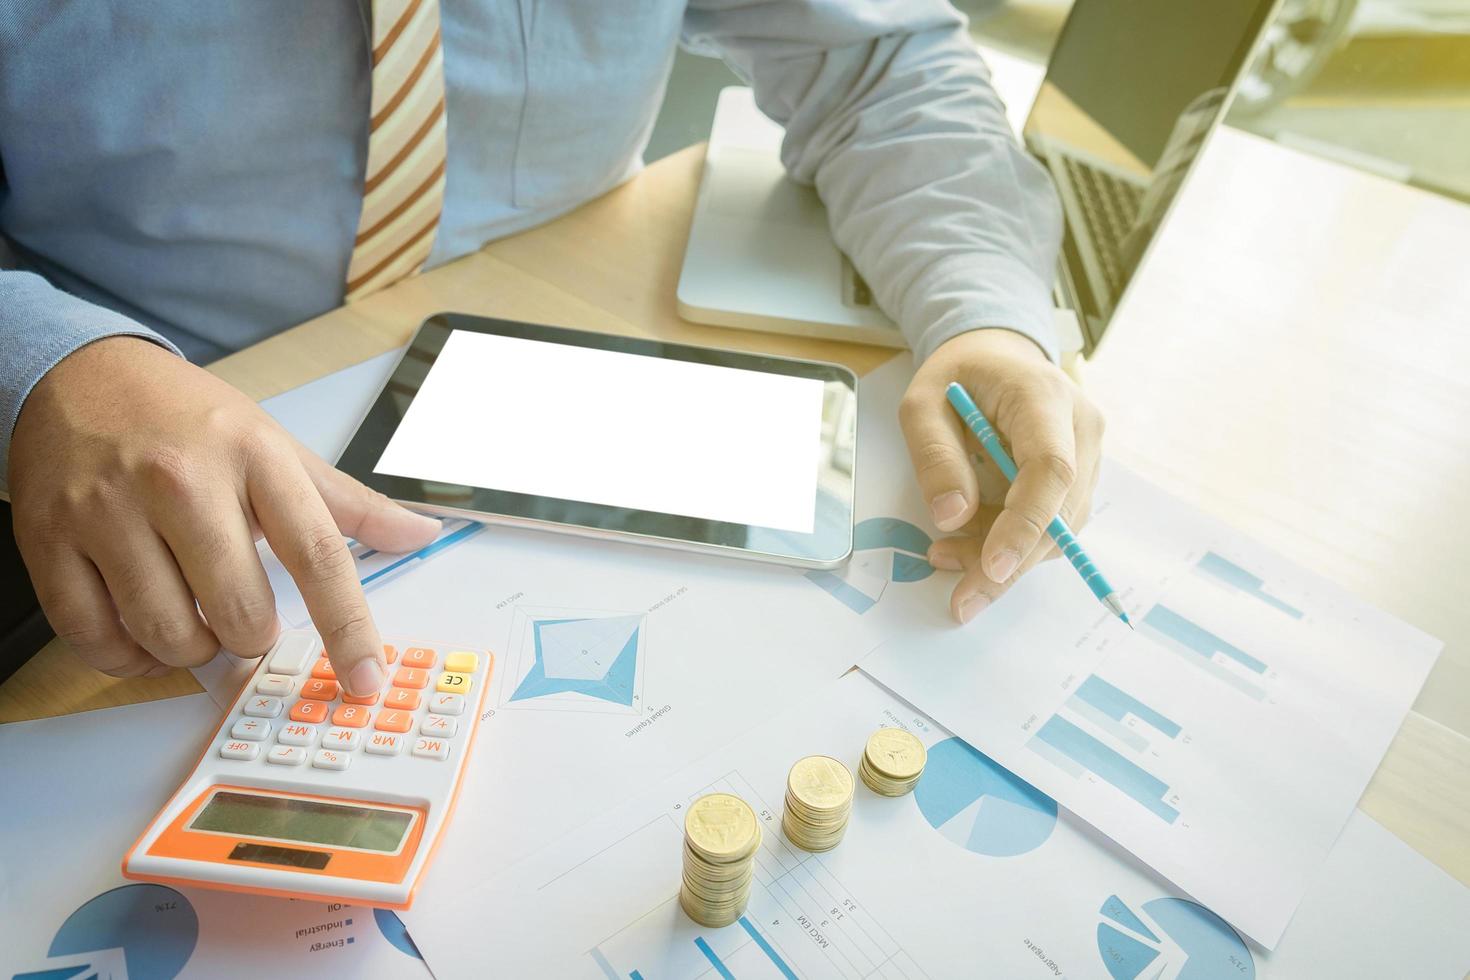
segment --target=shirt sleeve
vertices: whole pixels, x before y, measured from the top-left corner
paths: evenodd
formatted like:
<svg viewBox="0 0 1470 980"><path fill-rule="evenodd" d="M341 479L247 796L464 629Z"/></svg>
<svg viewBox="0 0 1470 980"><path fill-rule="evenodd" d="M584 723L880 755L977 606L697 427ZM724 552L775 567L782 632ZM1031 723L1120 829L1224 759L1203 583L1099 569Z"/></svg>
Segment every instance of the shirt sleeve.
<svg viewBox="0 0 1470 980"><path fill-rule="evenodd" d="M0 270L0 490L8 491L9 452L15 426L25 400L44 375L68 354L94 341L110 336L131 335L149 339L178 354L177 348L155 332L121 314L84 301L51 286L45 279L32 273Z"/></svg>
<svg viewBox="0 0 1470 980"><path fill-rule="evenodd" d="M943 0L693 0L685 15L683 41L693 52L721 57L751 85L761 110L786 128L782 160L794 180L814 185L827 208L833 237L871 287L880 306L901 327L919 359L958 333L981 327L1005 327L1032 338L1053 361L1058 357L1051 289L1061 232L1060 207L1048 175L1018 144L961 15Z"/></svg>

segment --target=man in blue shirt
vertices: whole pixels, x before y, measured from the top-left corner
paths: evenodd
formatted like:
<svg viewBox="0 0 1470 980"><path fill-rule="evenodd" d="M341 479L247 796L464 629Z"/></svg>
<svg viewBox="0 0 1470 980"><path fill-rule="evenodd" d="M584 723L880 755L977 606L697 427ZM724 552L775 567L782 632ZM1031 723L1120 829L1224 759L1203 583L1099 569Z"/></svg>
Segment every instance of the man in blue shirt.
<svg viewBox="0 0 1470 980"><path fill-rule="evenodd" d="M951 599L954 616L968 621L1049 550L1042 528L1059 509L1074 525L1084 517L1100 459L1101 416L1055 367L1049 295L1061 218L1047 177L1016 144L961 18L944 0L660 0L636 5L517 0L259 0L245 5L143 0L110 7L10 3L0 25L0 482L12 494L15 538L49 622L88 663L119 677L206 661L221 644L245 656L263 654L276 634L274 602L252 542L264 534L297 581L348 691L376 690L382 678L381 648L341 536L389 550L414 548L433 536L435 524L377 497L301 448L242 394L193 365L241 348L422 267L432 267L565 212L636 174L677 43L724 58L754 86L760 107L787 128L782 157L793 178L814 184L830 211L833 235L906 333L921 365L902 407L903 428L937 528L960 535L935 545L932 562L964 573ZM1000 508L982 502L962 429L944 402L945 383L963 380L1011 444L1022 472ZM393 116L403 134L400 207L377 201ZM432 203L430 224L364 259L376 229L404 223Z"/></svg>

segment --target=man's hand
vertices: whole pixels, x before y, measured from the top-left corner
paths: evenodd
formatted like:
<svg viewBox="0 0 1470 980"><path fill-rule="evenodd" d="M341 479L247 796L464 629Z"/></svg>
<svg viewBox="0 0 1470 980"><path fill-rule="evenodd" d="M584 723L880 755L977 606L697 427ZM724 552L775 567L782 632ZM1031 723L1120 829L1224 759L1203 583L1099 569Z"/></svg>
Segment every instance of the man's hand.
<svg viewBox="0 0 1470 980"><path fill-rule="evenodd" d="M1103 422L1101 414L1066 375L1049 362L1038 347L1020 334L1004 329L980 329L956 336L937 349L919 368L901 404L900 419L919 484L937 527L944 532L963 530L963 535L934 542L927 557L936 568L965 572L952 594L951 611L958 620L966 623L1002 594L1018 577L1055 552L1044 528L1059 512L1075 530L1086 521L1100 466ZM1019 472L1010 489L983 494L981 481L1000 489L1005 481L946 400L945 389L952 380L964 385L1009 447ZM984 466L977 471L971 453L981 453ZM1004 494L1004 508L985 503Z"/></svg>
<svg viewBox="0 0 1470 980"><path fill-rule="evenodd" d="M439 522L402 509L314 457L238 390L148 341L114 336L80 348L49 371L26 400L14 433L9 464L16 539L50 624L86 662L112 676L152 675L207 662L222 646L243 657L259 657L269 651L279 631L274 598L254 543L263 534L298 585L334 667L349 693L372 693L385 679L382 648L343 535L387 551L412 550L434 539Z"/></svg>

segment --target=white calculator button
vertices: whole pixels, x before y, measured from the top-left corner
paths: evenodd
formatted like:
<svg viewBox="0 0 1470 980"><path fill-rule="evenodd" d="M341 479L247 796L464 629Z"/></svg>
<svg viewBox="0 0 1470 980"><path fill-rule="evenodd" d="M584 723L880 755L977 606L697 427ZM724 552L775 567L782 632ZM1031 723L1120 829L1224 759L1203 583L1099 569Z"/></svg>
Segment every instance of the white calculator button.
<svg viewBox="0 0 1470 980"><path fill-rule="evenodd" d="M284 725L277 737L278 743L295 746L309 746L315 741L317 729L314 725L292 722Z"/></svg>
<svg viewBox="0 0 1470 980"><path fill-rule="evenodd" d="M308 633L291 632L283 635L270 656L268 669L271 674L286 675L296 675L305 670L314 660L318 645L316 636Z"/></svg>
<svg viewBox="0 0 1470 980"><path fill-rule="evenodd" d="M428 714L420 724L420 734L427 736L438 736L446 738L454 736L457 730L457 719L435 714Z"/></svg>
<svg viewBox="0 0 1470 980"><path fill-rule="evenodd" d="M445 760L448 756L450 746L447 739L442 738L420 737L415 742L411 753L417 757Z"/></svg>
<svg viewBox="0 0 1470 980"><path fill-rule="evenodd" d="M430 697L428 706L433 712L443 715L451 715L456 716L462 714L464 710L464 695L451 693L436 692Z"/></svg>
<svg viewBox="0 0 1470 980"><path fill-rule="evenodd" d="M404 736L385 732L374 732L369 735L364 745L365 751L370 754L381 755L395 755L399 753L404 741Z"/></svg>
<svg viewBox="0 0 1470 980"><path fill-rule="evenodd" d="M324 734L321 744L323 748L349 752L357 748L360 741L360 732L354 729L346 728L331 728Z"/></svg>
<svg viewBox="0 0 1470 980"><path fill-rule="evenodd" d="M292 678L274 674L265 674L258 682L256 686L256 692L263 695L279 697L288 697L294 689L294 682Z"/></svg>
<svg viewBox="0 0 1470 980"><path fill-rule="evenodd" d="M253 760L259 755L260 745L254 742L239 740L232 740L227 742L220 748L220 756L225 759L240 760Z"/></svg>
<svg viewBox="0 0 1470 980"><path fill-rule="evenodd" d="M259 718L248 717L237 720L230 732L231 739L255 741L262 741L268 737L272 728L270 723Z"/></svg>
<svg viewBox="0 0 1470 980"><path fill-rule="evenodd" d="M284 704L279 698L260 695L251 695L246 698L243 709L244 714L251 717L266 718L273 718L280 715Z"/></svg>
<svg viewBox="0 0 1470 980"><path fill-rule="evenodd" d="M346 769L350 761L350 756L343 752L324 748L318 750L313 757L312 764L314 768L342 771Z"/></svg>
<svg viewBox="0 0 1470 980"><path fill-rule="evenodd" d="M307 753L303 748L277 744L267 755L267 760L271 763L280 765L295 766L300 765L306 761Z"/></svg>

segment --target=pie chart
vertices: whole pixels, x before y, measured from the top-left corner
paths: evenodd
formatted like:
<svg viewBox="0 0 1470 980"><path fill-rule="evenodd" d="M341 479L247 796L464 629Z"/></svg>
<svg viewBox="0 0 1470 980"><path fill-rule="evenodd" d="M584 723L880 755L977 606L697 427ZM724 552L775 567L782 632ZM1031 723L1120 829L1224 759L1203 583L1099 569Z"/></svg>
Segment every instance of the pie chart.
<svg viewBox="0 0 1470 980"><path fill-rule="evenodd" d="M899 518L879 517L860 521L853 530L853 555L846 567L837 571L815 570L807 573L806 577L856 613L863 614L877 604L891 582L910 583L928 578L934 571L926 556L932 539L920 528Z"/></svg>
<svg viewBox="0 0 1470 980"><path fill-rule="evenodd" d="M403 953L418 959L423 959L410 937L402 920L392 911L384 909L373 909L375 922L384 938L393 946Z"/></svg>
<svg viewBox="0 0 1470 980"><path fill-rule="evenodd" d="M930 747L924 773L914 791L915 800L926 821L948 840L974 853L994 857L1011 857L1032 851L1048 839L1057 821L1057 803L960 739L952 737Z"/></svg>
<svg viewBox="0 0 1470 980"><path fill-rule="evenodd" d="M99 895L82 905L62 923L48 951L49 956L54 957L122 950L128 976L134 980L171 980L180 973L192 954L198 939L198 918L191 904L179 891L161 885L141 883L121 886Z"/></svg>
<svg viewBox="0 0 1470 980"><path fill-rule="evenodd" d="M1256 975L1254 961L1241 938L1220 917L1196 903L1176 897L1161 897L1142 903L1137 912L1114 894L1099 909L1103 920L1097 926L1097 943L1103 963L1113 980L1138 980L1142 977L1155 977L1174 966L1178 980L1252 980Z"/></svg>
<svg viewBox="0 0 1470 980"><path fill-rule="evenodd" d="M853 548L855 552L875 550L883 552L887 560L890 581L911 582L923 580L934 572L926 557L931 540L927 533L900 518L869 518L857 524L854 529Z"/></svg>

